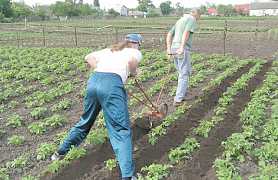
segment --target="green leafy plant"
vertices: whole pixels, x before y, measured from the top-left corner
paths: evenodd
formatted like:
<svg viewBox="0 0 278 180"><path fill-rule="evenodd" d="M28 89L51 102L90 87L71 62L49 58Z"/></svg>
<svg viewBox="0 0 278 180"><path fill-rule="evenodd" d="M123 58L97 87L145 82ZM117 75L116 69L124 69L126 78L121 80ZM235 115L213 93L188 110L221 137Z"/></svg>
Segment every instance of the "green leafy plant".
<svg viewBox="0 0 278 180"><path fill-rule="evenodd" d="M5 106L4 105L0 105L0 113L3 113L5 110Z"/></svg>
<svg viewBox="0 0 278 180"><path fill-rule="evenodd" d="M37 150L37 160L44 160L48 157L55 152L56 148L56 145L55 144L43 143L41 144L40 144L38 149Z"/></svg>
<svg viewBox="0 0 278 180"><path fill-rule="evenodd" d="M213 121L206 120L208 121L202 121L198 127L194 129L194 132L198 135L205 137L208 137L208 135L211 129L214 125Z"/></svg>
<svg viewBox="0 0 278 180"><path fill-rule="evenodd" d="M256 157L258 157L259 160L262 160L269 163L278 159L278 142L273 140L271 141L266 143L261 147L257 149L256 149L254 153Z"/></svg>
<svg viewBox="0 0 278 180"><path fill-rule="evenodd" d="M270 164L263 164L259 166L259 170L257 174L255 175L251 175L253 176L249 177L249 180L273 180L278 179L278 167L276 165Z"/></svg>
<svg viewBox="0 0 278 180"><path fill-rule="evenodd" d="M8 118L8 123L7 121L6 126L10 126L14 128L16 128L22 126L22 119L19 115L15 114L13 115Z"/></svg>
<svg viewBox="0 0 278 180"><path fill-rule="evenodd" d="M52 174L56 173L61 169L59 168L63 167L63 165L67 162L62 160L61 161L57 160L54 161L50 164L48 165L46 170L45 173L52 173Z"/></svg>
<svg viewBox="0 0 278 180"><path fill-rule="evenodd" d="M8 103L8 108L16 108L16 106L18 106L19 104L20 103L14 100L12 101L10 101L9 105Z"/></svg>
<svg viewBox="0 0 278 180"><path fill-rule="evenodd" d="M36 107L38 108L34 108L30 113L32 118L33 116L34 119L38 119L44 117L45 113L46 115L47 109L46 107Z"/></svg>
<svg viewBox="0 0 278 180"><path fill-rule="evenodd" d="M72 147L65 157L64 160L67 161L71 161L75 159L78 159L86 155L86 150L84 148L78 147Z"/></svg>
<svg viewBox="0 0 278 180"><path fill-rule="evenodd" d="M139 176L139 180L145 180L143 179L154 180L159 180L164 178L168 176L170 169L172 166L170 165L156 164L152 164L149 166L143 167L141 170L141 172L146 173L146 175L144 178L143 176Z"/></svg>
<svg viewBox="0 0 278 180"><path fill-rule="evenodd" d="M230 158L237 159L242 162L244 161L244 157L242 154L243 152L247 152L251 150L252 144L252 143L247 140L243 134L239 133L235 133L226 140L228 141L223 142L222 145L223 145L225 150L224 153L224 157L228 158L226 159L232 159Z"/></svg>
<svg viewBox="0 0 278 180"><path fill-rule="evenodd" d="M59 102L59 103L54 105L51 109L52 112L57 112L61 110L65 110L70 108L72 104L72 102L70 100L66 99L63 100Z"/></svg>
<svg viewBox="0 0 278 180"><path fill-rule="evenodd" d="M45 123L47 126L54 127L58 127L63 125L66 121L66 119L60 115L54 114L56 115L50 116L52 117L47 118Z"/></svg>
<svg viewBox="0 0 278 180"><path fill-rule="evenodd" d="M3 180L10 180L10 177L9 177L7 168L0 168L0 179Z"/></svg>
<svg viewBox="0 0 278 180"><path fill-rule="evenodd" d="M117 162L116 159L110 159L106 161L105 160L105 165L106 169L110 170L111 171L117 166Z"/></svg>
<svg viewBox="0 0 278 180"><path fill-rule="evenodd" d="M28 126L28 130L29 130L31 134L41 135L42 134L47 130L46 127L45 123L38 122L34 122L32 123Z"/></svg>
<svg viewBox="0 0 278 180"><path fill-rule="evenodd" d="M197 148L200 146L200 145L195 138L187 138L184 142L183 144L176 148L171 150L168 156L169 160L173 163L177 163L181 160L185 158L190 154Z"/></svg>
<svg viewBox="0 0 278 180"><path fill-rule="evenodd" d="M216 159L216 161L214 163L214 167L216 170L217 178L220 180L241 180L241 178L237 172L235 167L234 166L229 160L225 159Z"/></svg>
<svg viewBox="0 0 278 180"><path fill-rule="evenodd" d="M85 142L86 144L90 144L94 145L101 144L104 142L105 142L105 141L108 136L106 128L99 128L92 130L87 136Z"/></svg>
<svg viewBox="0 0 278 180"><path fill-rule="evenodd" d="M25 140L24 136L13 135L12 137L8 138L8 144L9 144L13 145L18 146L23 144Z"/></svg>
<svg viewBox="0 0 278 180"><path fill-rule="evenodd" d="M12 161L6 163L6 167L9 168L22 168L26 166L27 165L27 161L28 161L27 155L23 155L17 158Z"/></svg>
<svg viewBox="0 0 278 180"><path fill-rule="evenodd" d="M34 177L34 176L29 175L27 176L22 177L22 179L20 180L39 180L39 178L38 177Z"/></svg>
<svg viewBox="0 0 278 180"><path fill-rule="evenodd" d="M57 144L62 144L63 140L65 139L67 135L67 131L63 132L62 132L55 135L54 143L55 142Z"/></svg>

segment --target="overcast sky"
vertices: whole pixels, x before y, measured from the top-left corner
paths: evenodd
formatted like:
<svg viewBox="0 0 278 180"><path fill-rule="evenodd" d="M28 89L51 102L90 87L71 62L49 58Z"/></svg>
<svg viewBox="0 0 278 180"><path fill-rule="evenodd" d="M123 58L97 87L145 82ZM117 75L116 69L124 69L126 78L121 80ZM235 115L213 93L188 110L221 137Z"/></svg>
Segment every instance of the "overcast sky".
<svg viewBox="0 0 278 180"><path fill-rule="evenodd" d="M218 4L238 4L249 3L253 0L171 0L172 4L176 4L177 2L181 2L181 4L185 7L197 7L201 5L201 4L205 4L206 2ZM122 5L126 5L129 8L133 8L137 7L138 3L138 1L136 0L99 0L101 7L102 8L106 8L106 9L118 7ZM55 3L58 0L12 0L15 1L23 1L27 4L32 6L33 5L37 4L42 5ZM160 4L162 2L167 1L165 0L152 0L152 1L157 8ZM88 3L93 4L93 0L84 0L85 3ZM62 1L64 0L59 0Z"/></svg>

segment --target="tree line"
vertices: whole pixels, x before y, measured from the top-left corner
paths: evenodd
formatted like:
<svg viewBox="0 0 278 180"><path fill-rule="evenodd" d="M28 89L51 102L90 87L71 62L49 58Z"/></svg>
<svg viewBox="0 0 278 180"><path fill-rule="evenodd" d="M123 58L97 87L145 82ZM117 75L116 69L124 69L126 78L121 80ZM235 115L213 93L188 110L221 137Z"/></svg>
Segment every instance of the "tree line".
<svg viewBox="0 0 278 180"><path fill-rule="evenodd" d="M32 16L39 17L42 21L54 16L58 17L63 16L71 17L76 16L90 16L97 17L110 16L115 17L120 15L120 13L113 9L109 9L105 10L100 8L100 0L94 0L93 4L83 3L83 0L73 0L57 1L56 3L49 5L36 5L31 7L21 2L12 2L12 0L0 0L0 21L5 22L20 20L26 17ZM161 15L166 16L172 14L179 16L191 10L182 6L181 3L172 4L172 1L166 1L161 3L159 7L155 7L152 0L138 0L138 4L137 8L129 10L136 10L146 12L147 16L152 17L159 16ZM207 14L207 9L210 7L215 7L220 14L227 16L236 15L236 13L232 5L220 5L208 4L201 6L201 10L203 14Z"/></svg>

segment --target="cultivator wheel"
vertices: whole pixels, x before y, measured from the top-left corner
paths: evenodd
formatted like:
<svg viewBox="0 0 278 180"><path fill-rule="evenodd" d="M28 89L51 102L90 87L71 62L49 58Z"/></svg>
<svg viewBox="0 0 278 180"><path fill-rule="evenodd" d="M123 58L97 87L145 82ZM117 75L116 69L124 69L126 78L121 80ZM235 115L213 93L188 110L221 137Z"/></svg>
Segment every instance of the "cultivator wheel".
<svg viewBox="0 0 278 180"><path fill-rule="evenodd" d="M142 118L137 119L135 123L136 123L137 126L144 129L151 129L151 128L156 126L160 124L163 119L167 115L168 111L168 105L166 103L162 103L164 104L159 105L157 109L160 111L150 111L145 113Z"/></svg>

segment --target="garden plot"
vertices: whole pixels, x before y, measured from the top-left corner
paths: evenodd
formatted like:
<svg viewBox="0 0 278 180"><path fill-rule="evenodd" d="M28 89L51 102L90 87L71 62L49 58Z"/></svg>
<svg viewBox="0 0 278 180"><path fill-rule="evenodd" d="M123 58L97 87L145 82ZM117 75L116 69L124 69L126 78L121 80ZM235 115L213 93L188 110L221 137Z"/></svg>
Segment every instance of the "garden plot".
<svg viewBox="0 0 278 180"><path fill-rule="evenodd" d="M261 163L257 166L256 171L249 172L253 178L259 178L258 172L265 172L266 168L273 169L277 168L276 156L268 152L269 156L263 156L262 153L267 147L275 145L270 128L276 122L270 112L274 112L275 101L267 101L268 116L268 124L264 120L260 121L265 133L260 135L262 142L251 145L256 155L251 151L241 151L242 155L227 157L226 151L231 151L224 145L231 143L228 139L233 139L234 133L240 133L244 123L241 115L253 100L253 93L263 86L277 83L277 63L251 59L240 59L230 56L193 54L192 62L193 72L190 80L189 99L181 106L175 109L172 105L177 81L177 75L172 62L167 59L163 52L155 51L143 51L144 58L140 66L141 73L138 78L142 83L148 95L152 100L156 99L163 84L168 84L161 100L169 105L169 112L163 121L158 121L152 129L144 131L133 125L134 155L137 172L141 173L140 179L179 179L183 177L190 178L215 177L227 179L247 174L239 168L247 164L242 161L242 157L259 159ZM1 68L0 121L1 154L0 179L22 179L26 180L39 179L116 179L120 176L115 158L109 143L105 126L102 115L100 115L84 143L79 148L73 148L63 160L52 162L48 159L62 141L71 126L77 122L82 112L82 101L87 79L90 74L84 63L84 56L91 50L82 48L77 49L53 48L0 48ZM142 114L147 108L130 97L129 106L132 123ZM133 88L134 80L130 79L127 83L126 87L128 91L133 91L138 98L143 96ZM262 162L271 162L271 166L264 166ZM165 77L170 67L169 78ZM254 139L245 137L248 142ZM224 174L230 170L232 168L231 174ZM268 80L270 76L273 80Z"/></svg>

